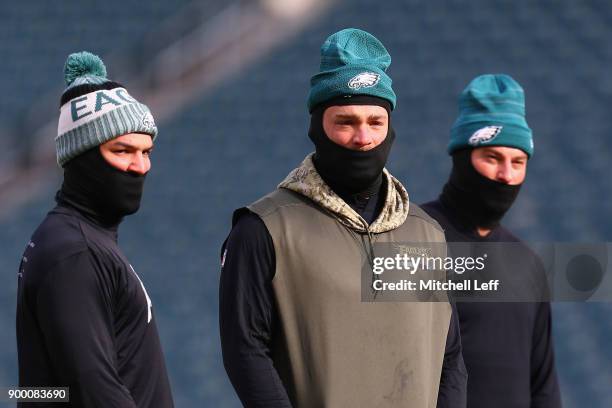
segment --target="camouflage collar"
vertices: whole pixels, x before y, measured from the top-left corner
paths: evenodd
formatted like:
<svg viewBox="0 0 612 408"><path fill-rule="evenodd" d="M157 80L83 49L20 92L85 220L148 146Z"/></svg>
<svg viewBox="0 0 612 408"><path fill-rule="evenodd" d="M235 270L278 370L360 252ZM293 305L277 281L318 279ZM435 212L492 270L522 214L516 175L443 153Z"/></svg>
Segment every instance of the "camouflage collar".
<svg viewBox="0 0 612 408"><path fill-rule="evenodd" d="M344 225L359 232L382 233L392 230L402 225L408 216L409 206L409 200L407 192L400 182L396 179L384 168L383 173L386 178L388 187L385 203L377 219L370 225L333 191L322 179L314 166L312 159L313 153L311 153L304 160L300 166L292 171L277 187L287 189L303 195L330 212Z"/></svg>

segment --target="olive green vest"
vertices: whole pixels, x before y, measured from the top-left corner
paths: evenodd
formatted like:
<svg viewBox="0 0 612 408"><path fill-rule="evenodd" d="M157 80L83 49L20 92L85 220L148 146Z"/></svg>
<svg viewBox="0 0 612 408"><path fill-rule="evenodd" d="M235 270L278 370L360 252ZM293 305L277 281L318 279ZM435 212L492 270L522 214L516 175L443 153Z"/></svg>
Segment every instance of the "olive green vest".
<svg viewBox="0 0 612 408"><path fill-rule="evenodd" d="M444 234L437 224L415 205L408 206L407 195L400 183L384 170L389 184L387 203L376 222L369 226L323 183L313 166L309 156L276 190L248 207L263 220L273 240L276 259L276 272L272 283L277 303L281 334L273 339L272 359L295 407L372 407L435 408L451 311L449 303L401 302L361 302L361 269L368 247L363 243L370 237L373 242L444 242Z"/></svg>

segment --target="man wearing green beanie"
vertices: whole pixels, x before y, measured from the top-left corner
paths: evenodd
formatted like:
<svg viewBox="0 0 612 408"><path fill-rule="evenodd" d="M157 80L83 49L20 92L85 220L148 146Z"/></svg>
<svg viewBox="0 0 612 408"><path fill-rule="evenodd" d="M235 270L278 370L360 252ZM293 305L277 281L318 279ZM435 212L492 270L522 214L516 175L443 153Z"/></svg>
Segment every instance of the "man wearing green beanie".
<svg viewBox="0 0 612 408"><path fill-rule="evenodd" d="M232 229L222 248L220 291L220 329L224 366L237 393L245 407L464 407L466 378L456 317L449 302L362 302L361 273L363 259L372 259L376 242L445 242L440 226L409 200L405 187L384 168L395 136L391 123L391 114L397 100L386 71L392 59L385 48L372 34L356 29L345 29L330 36L322 45L320 72L312 77L308 106L311 116L309 135L316 149L269 194L248 206L234 212Z"/></svg>
<svg viewBox="0 0 612 408"><path fill-rule="evenodd" d="M61 97L56 150L58 164L63 168L63 183L55 198L57 205L48 214L33 234L24 252L18 274L17 319L17 338L20 387L68 387L67 401L20 402L18 407L59 406L70 408L118 407L125 408L173 408L172 396L152 302L142 281L118 245L118 228L124 217L139 210L146 175L151 167L150 154L158 131L149 108L133 98L122 85L107 78L105 66L100 58L88 51L69 55L64 68L66 87Z"/></svg>
<svg viewBox="0 0 612 408"><path fill-rule="evenodd" d="M438 199L424 204L423 209L443 226L448 242L469 242L472 247L492 248L494 243L511 242L515 252L522 254L511 259L494 251L486 262L493 266L489 271L502 276L527 276L530 282L543 276L542 264L533 252L499 222L512 205L526 177L527 164L534 151L532 133L526 122L524 94L522 87L509 75L480 75L468 85L459 97L459 116L452 128L448 152L452 156L453 166L449 179ZM465 363L468 371L468 408L560 408L561 404L554 360L550 303L535 302L513 302L499 303L457 302Z"/></svg>

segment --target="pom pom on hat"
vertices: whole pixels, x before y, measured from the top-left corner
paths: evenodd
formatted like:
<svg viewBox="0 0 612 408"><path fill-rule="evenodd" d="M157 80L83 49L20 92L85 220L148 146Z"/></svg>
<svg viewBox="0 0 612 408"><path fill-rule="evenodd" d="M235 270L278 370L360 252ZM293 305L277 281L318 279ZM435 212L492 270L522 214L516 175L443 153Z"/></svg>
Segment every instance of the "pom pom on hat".
<svg viewBox="0 0 612 408"><path fill-rule="evenodd" d="M64 70L64 78L67 86L70 86L77 78L87 76L94 76L106 79L107 72L103 61L96 55L86 51L75 53L69 55L65 63Z"/></svg>
<svg viewBox="0 0 612 408"><path fill-rule="evenodd" d="M61 168L69 161L90 149L128 133L141 133L151 135L154 141L158 131L149 108L130 95L123 85L108 79L105 65L98 56L86 51L69 54L64 66L64 79L67 85L62 94L60 101L60 114L57 135L55 139L57 160Z"/></svg>

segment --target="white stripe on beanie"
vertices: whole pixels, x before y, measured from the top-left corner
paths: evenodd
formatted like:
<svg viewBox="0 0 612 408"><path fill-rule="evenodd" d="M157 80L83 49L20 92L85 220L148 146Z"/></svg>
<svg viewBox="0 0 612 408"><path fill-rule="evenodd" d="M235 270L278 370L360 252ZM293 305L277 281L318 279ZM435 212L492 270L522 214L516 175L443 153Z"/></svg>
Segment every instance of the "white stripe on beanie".
<svg viewBox="0 0 612 408"><path fill-rule="evenodd" d="M92 121L117 108L129 104L138 104L137 100L130 96L125 88L120 87L108 90L98 90L74 98L66 103L61 107L57 135L59 136L78 127L87 122Z"/></svg>

